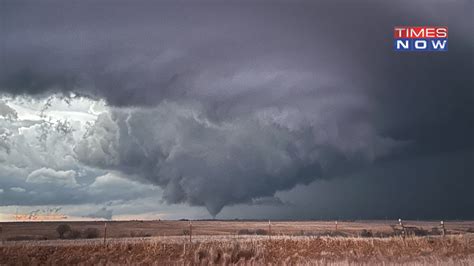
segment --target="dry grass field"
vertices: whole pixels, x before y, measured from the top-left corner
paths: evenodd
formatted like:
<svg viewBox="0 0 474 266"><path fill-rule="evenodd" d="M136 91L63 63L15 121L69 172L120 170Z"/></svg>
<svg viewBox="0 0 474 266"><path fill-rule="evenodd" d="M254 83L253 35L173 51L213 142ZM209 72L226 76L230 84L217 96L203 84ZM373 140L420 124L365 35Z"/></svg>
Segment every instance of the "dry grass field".
<svg viewBox="0 0 474 266"><path fill-rule="evenodd" d="M192 265L225 264L255 265L266 264L348 264L389 264L450 265L474 265L474 222L445 222L446 236L435 235L439 222L424 222L406 221L405 226L416 229L426 236L409 235L405 237L394 234L396 222L376 221L338 222L338 228L336 232L334 222L272 222L270 230L268 222L254 221L192 221L192 242L189 238L189 221L133 221L129 222L108 222L106 244L103 238L104 222L68 222L71 228L82 233L88 228L97 228L100 234L91 239L85 239L79 235L74 239L58 239L57 226L64 222L46 222L2 223L0 258L0 265L44 265L99 264L103 265L128 264L160 265L167 264Z"/></svg>

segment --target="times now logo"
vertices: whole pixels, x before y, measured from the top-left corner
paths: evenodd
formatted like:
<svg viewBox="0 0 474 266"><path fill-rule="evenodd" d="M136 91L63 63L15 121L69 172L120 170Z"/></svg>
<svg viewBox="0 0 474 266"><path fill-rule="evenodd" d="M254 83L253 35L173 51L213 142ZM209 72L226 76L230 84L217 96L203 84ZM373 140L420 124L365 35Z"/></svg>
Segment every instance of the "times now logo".
<svg viewBox="0 0 474 266"><path fill-rule="evenodd" d="M419 27L399 26L394 28L394 51L439 51L443 52L448 50L448 27Z"/></svg>

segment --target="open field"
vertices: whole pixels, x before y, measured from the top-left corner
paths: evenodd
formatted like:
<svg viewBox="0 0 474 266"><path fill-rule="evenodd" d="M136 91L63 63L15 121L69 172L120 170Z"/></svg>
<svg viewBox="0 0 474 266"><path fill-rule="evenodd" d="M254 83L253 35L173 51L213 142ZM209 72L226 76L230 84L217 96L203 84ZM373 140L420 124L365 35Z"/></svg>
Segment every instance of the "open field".
<svg viewBox="0 0 474 266"><path fill-rule="evenodd" d="M385 264L414 263L424 265L457 265L462 264L471 266L474 262L474 235L471 231L474 226L474 221L445 222L447 236L431 235L432 229L440 226L438 222L406 221L406 226L418 228L428 232L429 236L394 236L392 226L397 222L374 221L338 222L338 232L335 231L335 223L318 221L285 222L279 221L271 223L271 236L269 232L268 222L254 221L192 221L192 243L189 238L189 221L134 221L132 222L107 222L107 241L104 245L103 234L104 222L68 222L72 229L82 231L94 227L101 231L95 239L59 239L55 228L63 222L46 222L2 223L2 243L0 247L0 264L111 264L175 264L243 264L279 263L284 264L349 264L354 263ZM45 239L49 240L31 240L17 241L21 239ZM380 237L371 237L380 233Z"/></svg>
<svg viewBox="0 0 474 266"><path fill-rule="evenodd" d="M4 240L18 240L18 238L30 239L58 239L57 226L65 223L80 231L90 228L97 228L102 233L104 226L104 221L82 221L78 222L61 221L57 222L10 222L0 223L3 229L0 238ZM112 238L121 237L150 236L182 236L185 230L189 230L189 221L107 221L107 236ZM269 231L268 221L217 221L192 221L192 227L193 235L235 235L244 230L255 231L259 230ZM322 235L335 233L336 226L334 221L271 221L271 227L272 235ZM365 229L375 234L379 233L388 235L393 233L392 226L398 226L398 222L391 220L383 220L379 221L338 221L337 232L346 236L359 236ZM445 221L445 227L448 234L474 233L474 221ZM419 228L430 232L435 228L439 228L439 221L403 221L406 226Z"/></svg>

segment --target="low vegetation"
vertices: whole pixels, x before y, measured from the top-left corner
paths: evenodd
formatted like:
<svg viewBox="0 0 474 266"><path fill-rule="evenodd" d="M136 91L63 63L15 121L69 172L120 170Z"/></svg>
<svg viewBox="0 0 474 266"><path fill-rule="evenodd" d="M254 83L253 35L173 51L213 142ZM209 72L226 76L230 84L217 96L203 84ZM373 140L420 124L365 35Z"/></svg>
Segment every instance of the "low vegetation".
<svg viewBox="0 0 474 266"><path fill-rule="evenodd" d="M263 229L258 229L254 230L250 229L242 229L238 231L239 236L240 235L267 235L268 233L269 232Z"/></svg>
<svg viewBox="0 0 474 266"><path fill-rule="evenodd" d="M56 231L58 234L60 239L73 239L86 238L88 239L95 238L99 237L99 230L96 228L87 228L82 231L72 228L67 224L61 224L57 226Z"/></svg>
<svg viewBox="0 0 474 266"><path fill-rule="evenodd" d="M85 240L53 241L40 245L29 242L18 242L14 244L0 246L0 264L47 264L51 265L94 264L108 265L119 264L196 264L200 265L217 264L230 264L251 265L283 263L292 264L369 263L373 264L414 263L425 265L453 265L464 264L469 265L474 263L474 237L458 235L445 237L392 237L388 238L324 237L281 236L244 236L224 237L200 236L191 243L187 241L187 237L166 237L137 239L133 238L112 240L105 245L99 240L89 241Z"/></svg>
<svg viewBox="0 0 474 266"><path fill-rule="evenodd" d="M86 228L83 233L84 234L82 234L84 238L90 239L99 237L99 233L100 234L98 229L96 228Z"/></svg>
<svg viewBox="0 0 474 266"><path fill-rule="evenodd" d="M412 221L401 224L391 221L341 221L337 223L326 221L275 221L270 224L266 221L191 221L147 221L107 222L107 227L103 221L88 221L86 222L72 222L2 223L0 251L0 265L33 265L42 264L51 265L98 264L102 265L131 264L161 265L165 264L197 265L218 264L222 265L243 264L250 265L273 264L356 264L363 263L387 265L401 263L429 265L474 265L474 221L451 221L442 225L434 221ZM104 244L105 227L107 230L107 237Z"/></svg>

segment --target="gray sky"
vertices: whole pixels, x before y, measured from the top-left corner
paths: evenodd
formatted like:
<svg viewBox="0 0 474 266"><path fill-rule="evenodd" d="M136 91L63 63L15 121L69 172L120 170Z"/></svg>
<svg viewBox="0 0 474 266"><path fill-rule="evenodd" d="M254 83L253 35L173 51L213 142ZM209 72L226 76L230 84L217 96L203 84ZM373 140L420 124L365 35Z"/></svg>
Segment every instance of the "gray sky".
<svg viewBox="0 0 474 266"><path fill-rule="evenodd" d="M148 1L18 1L2 0L0 11L0 213L12 213L17 207L24 211L45 206L66 206L62 210L76 216L153 217L174 218L191 217L300 219L329 218L379 218L403 216L409 218L474 218L474 168L474 122L472 1L399 1L392 3L377 1L278 1L215 1L152 2ZM440 25L449 27L449 51L445 53L395 53L392 48L393 27L399 25Z"/></svg>

